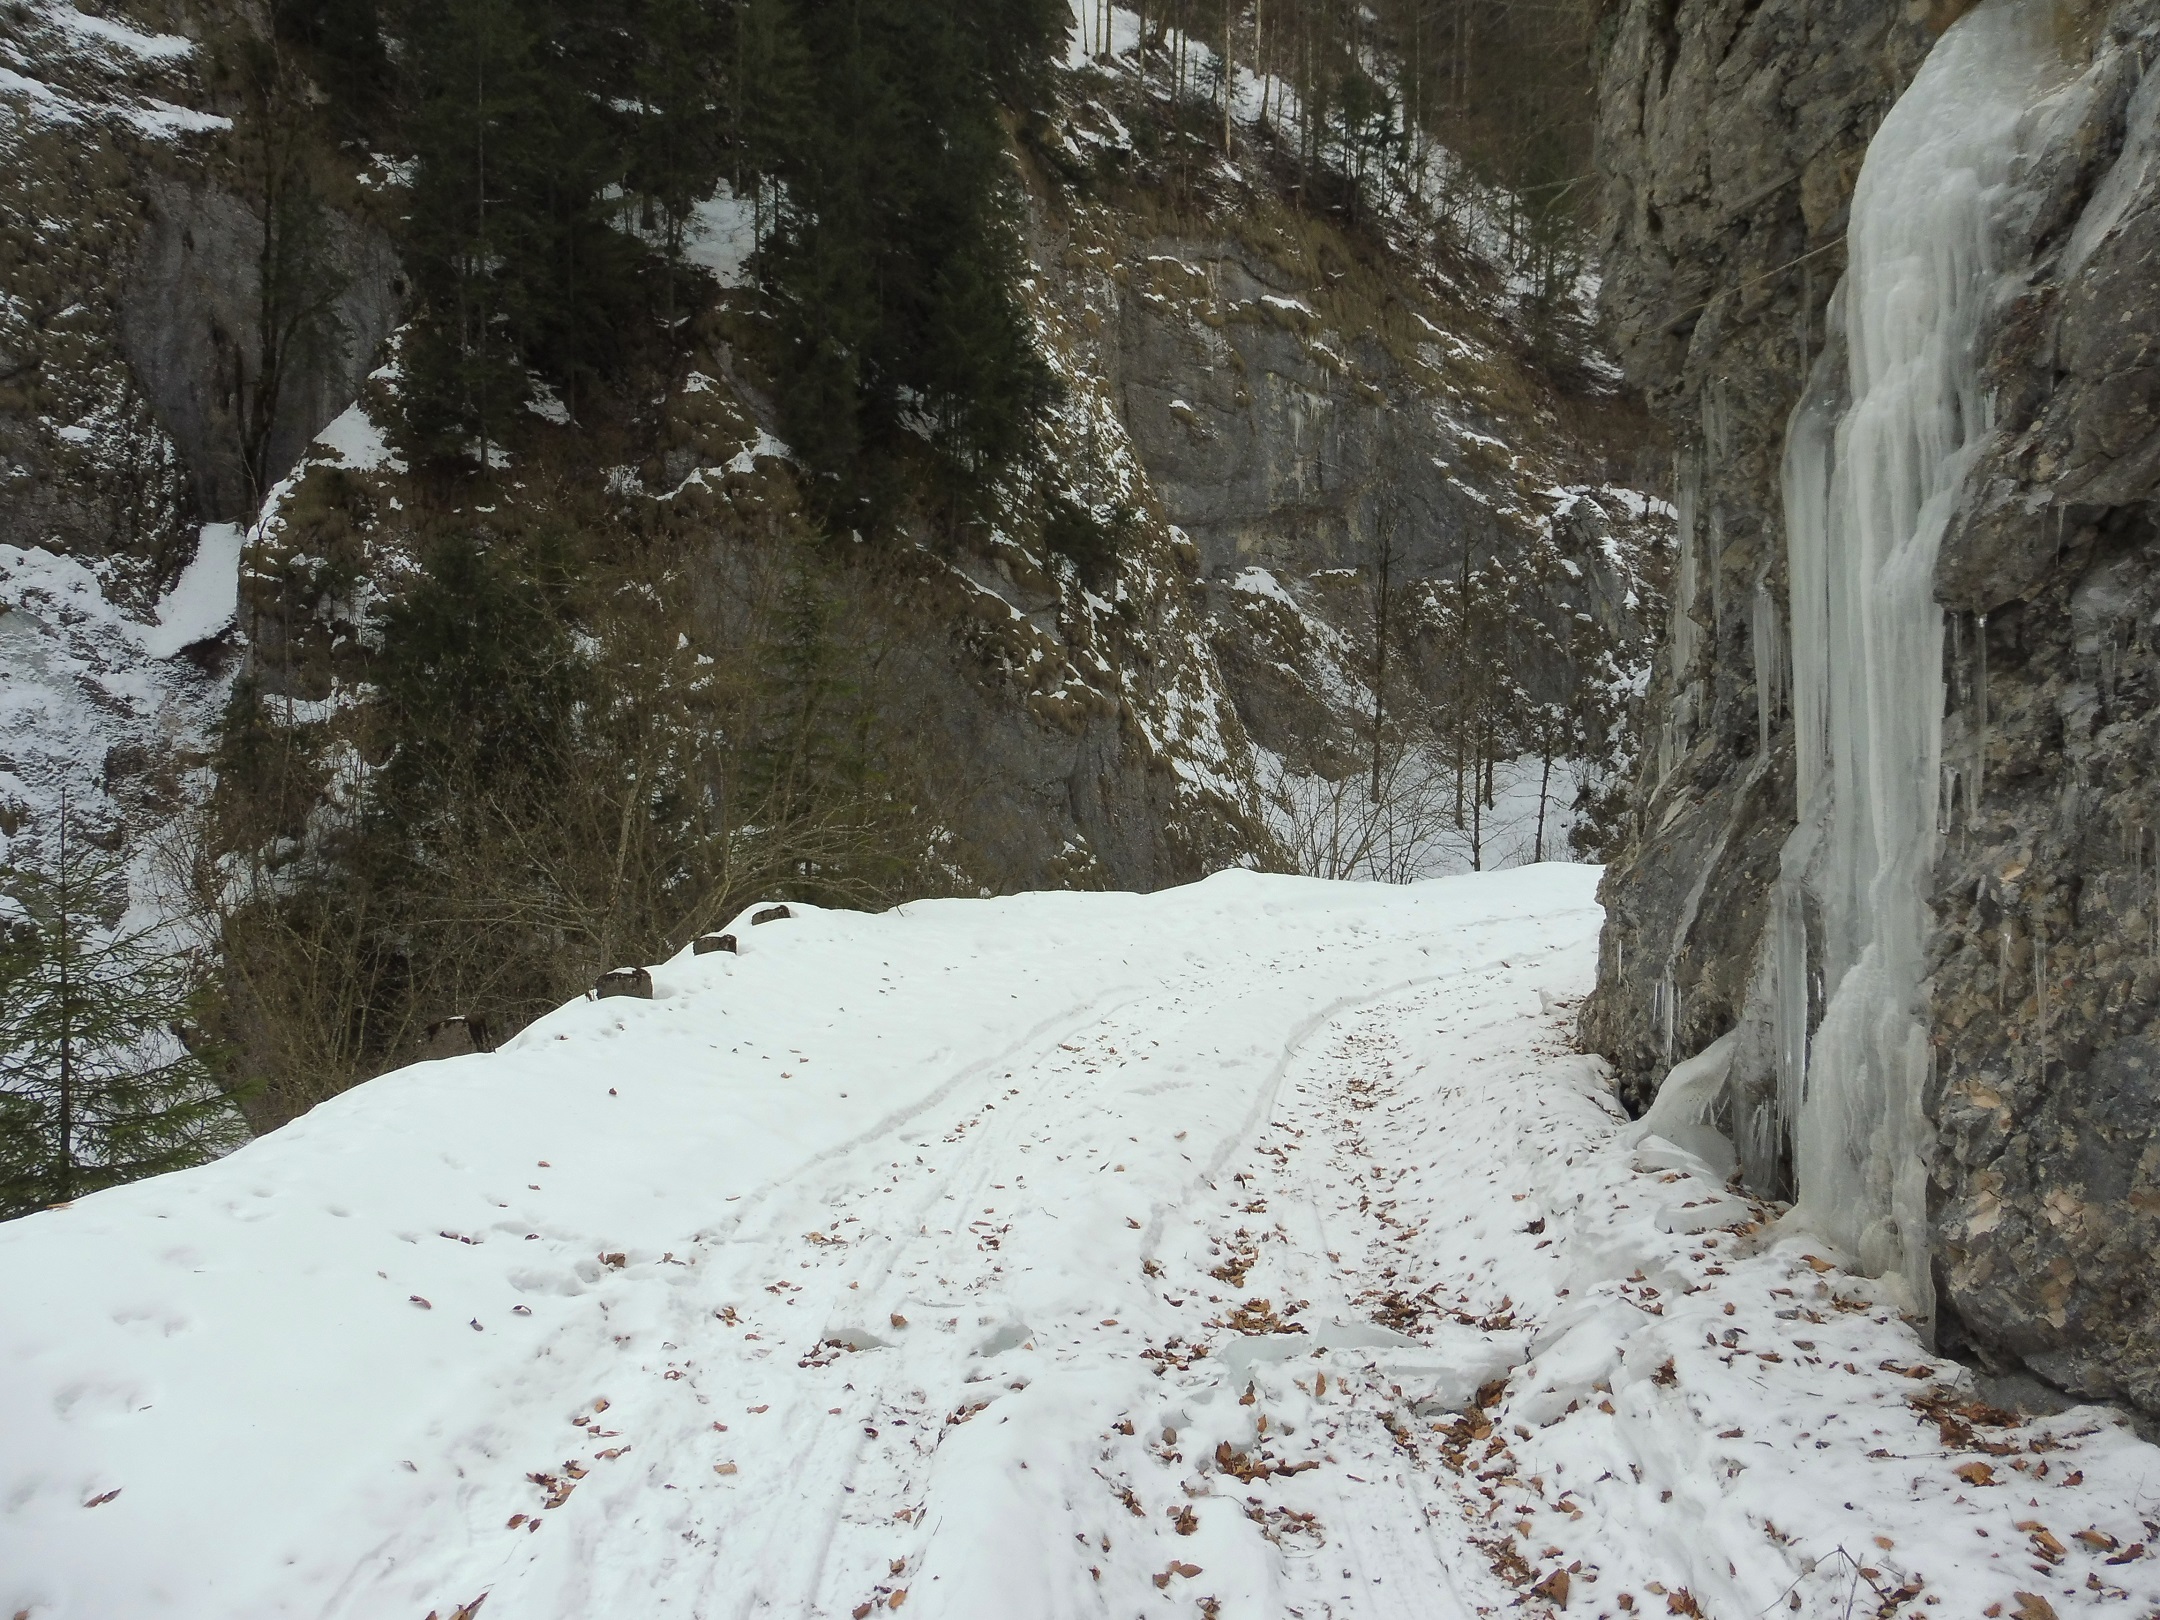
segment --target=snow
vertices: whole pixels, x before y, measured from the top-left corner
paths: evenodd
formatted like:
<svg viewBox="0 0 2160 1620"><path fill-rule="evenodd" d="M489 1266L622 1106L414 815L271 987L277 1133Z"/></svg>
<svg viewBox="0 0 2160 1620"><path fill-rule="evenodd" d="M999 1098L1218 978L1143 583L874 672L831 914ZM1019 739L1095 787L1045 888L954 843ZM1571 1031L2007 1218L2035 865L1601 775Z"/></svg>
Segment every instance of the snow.
<svg viewBox="0 0 2160 1620"><path fill-rule="evenodd" d="M1575 759L1555 758L1548 778L1542 759L1531 754L1492 763L1493 803L1466 811L1462 826L1454 822L1455 777L1452 765L1437 745L1411 745L1384 750L1382 797L1375 803L1363 768L1334 779L1292 769L1281 757L1261 748L1263 801L1270 829L1301 871L1336 879L1395 883L1524 865L1567 851L1578 816L1574 805L1591 769Z"/></svg>
<svg viewBox="0 0 2160 1620"><path fill-rule="evenodd" d="M374 470L388 466L397 471L403 471L403 464L392 454L382 429L376 424L365 403L356 401L322 429L313 442L315 446L334 452L345 469L356 472Z"/></svg>
<svg viewBox="0 0 2160 1620"><path fill-rule="evenodd" d="M84 809L99 797L98 767L113 749L126 744L186 745L201 740L223 700L224 683L185 666L166 663L188 646L214 636L233 621L241 540L235 525L210 524L200 530L196 553L149 620L139 619L108 598L101 577L85 563L41 548L0 545L0 753L15 764L6 796L36 810L50 808L63 784L70 784Z"/></svg>
<svg viewBox="0 0 2160 1620"><path fill-rule="evenodd" d="M524 403L527 411L556 426L570 426L573 420L567 406L553 386L544 379L535 375L528 378L529 393Z"/></svg>
<svg viewBox="0 0 2160 1620"><path fill-rule="evenodd" d="M683 250L685 261L709 271L724 288L748 285L747 265L757 249L757 212L754 198L737 198L724 181L713 197L694 206L684 235Z"/></svg>
<svg viewBox="0 0 2160 1620"><path fill-rule="evenodd" d="M1159 895L1045 894L734 924L741 954L682 955L653 969L655 999L572 1002L496 1053L418 1065L369 1083L224 1160L0 1227L0 1612L76 1618L445 1615L486 1595L488 1618L610 1614L1015 1616L1468 1617L1566 1577L1583 1612L1642 1611L1835 1616L1915 1578L1955 1616L2032 1590L2066 1617L2160 1598L2156 1560L2103 1561L2149 1538L2136 1513L2160 1457L2100 1410L1975 1430L1958 1369L1927 1357L1872 1284L1829 1269L1684 1151L1628 1126L1565 1030L1594 970L1595 869L1554 865L1393 888L1233 873Z"/></svg>
<svg viewBox="0 0 2160 1620"><path fill-rule="evenodd" d="M1280 583L1271 570L1255 565L1248 565L1230 580L1230 589L1276 601L1303 615L1303 609Z"/></svg>
<svg viewBox="0 0 2160 1620"><path fill-rule="evenodd" d="M1994 242L2015 192L2022 131L2057 63L2044 9L2024 0L1988 0L1947 30L1872 140L1854 191L1849 270L1831 308L1845 335L1848 365L1821 364L1791 422L1784 472L1790 546L1799 823L1783 852L1779 935L1780 1111L1789 1123L1801 1203L1866 1271L1899 1277L1915 1310L1932 1299L1923 1093L1933 1066L1928 1033L1920 1019L1941 748L1943 613L1932 592L1936 552L1957 491L1991 415L1975 339L2000 278ZM1822 959L1809 962L1802 885L1822 909ZM1811 981L1828 997L1811 1038L1806 1030Z"/></svg>
<svg viewBox="0 0 2160 1620"><path fill-rule="evenodd" d="M180 106L150 97L142 107L118 109L119 114L143 134L156 138L167 138L183 134L223 132L234 128L230 118Z"/></svg>
<svg viewBox="0 0 2160 1620"><path fill-rule="evenodd" d="M216 523L201 526L196 553L170 592L159 602L157 623L143 634L144 651L152 658L169 658L191 645L210 639L231 625L236 618L243 537L238 524Z"/></svg>
<svg viewBox="0 0 2160 1620"><path fill-rule="evenodd" d="M115 48L141 60L154 61L184 58L192 54L194 46L186 37L168 34L145 34L112 20L83 12L66 0L49 0L35 9L44 20L91 44Z"/></svg>
<svg viewBox="0 0 2160 1620"><path fill-rule="evenodd" d="M1140 18L1136 11L1108 5L1105 0L1075 0L1071 13L1073 21L1068 40L1066 64L1069 68L1082 68L1094 60L1094 50L1101 42L1106 24L1110 35L1110 51L1113 58L1135 51L1140 45Z"/></svg>
<svg viewBox="0 0 2160 1620"><path fill-rule="evenodd" d="M757 461L764 458L792 459L789 447L760 426L754 440L732 457L723 470L729 472L750 473L755 471Z"/></svg>
<svg viewBox="0 0 2160 1620"><path fill-rule="evenodd" d="M34 106L33 121L41 119L57 123L71 123L76 121L79 109L76 103L60 95L41 81L18 73L4 66L0 66L0 96L27 98Z"/></svg>
<svg viewBox="0 0 2160 1620"><path fill-rule="evenodd" d="M194 55L194 43L181 35L143 33L120 22L83 11L64 0L13 6L0 51L10 65L0 67L0 98L20 99L18 124L68 124L109 119L125 122L141 135L160 140L231 129L231 119L167 101L150 92L161 74L174 86L185 82L184 67ZM46 81L65 74L69 82L102 86L87 101Z"/></svg>

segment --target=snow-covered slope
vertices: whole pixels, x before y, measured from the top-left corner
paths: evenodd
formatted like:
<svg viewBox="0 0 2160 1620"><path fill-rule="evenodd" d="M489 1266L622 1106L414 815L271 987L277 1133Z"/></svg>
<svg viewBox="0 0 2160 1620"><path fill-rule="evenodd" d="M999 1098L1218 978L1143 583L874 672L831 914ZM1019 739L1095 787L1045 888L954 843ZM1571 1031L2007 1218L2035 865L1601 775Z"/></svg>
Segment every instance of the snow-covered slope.
<svg viewBox="0 0 2160 1620"><path fill-rule="evenodd" d="M1050 894L739 924L740 955L683 956L654 970L656 998L569 1004L496 1053L415 1066L367 1084L220 1162L0 1227L0 1614L58 1617L472 1616L872 1616L1462 1616L1519 1603L1589 1613L1892 1613L1892 1594L1934 1613L2145 1613L2160 1591L2140 1519L2160 1458L2099 1411L1999 1425L1885 1307L1684 1154L1628 1126L1562 1030L1593 969L1595 869L1549 865L1398 888L1233 874L1154 896Z"/></svg>

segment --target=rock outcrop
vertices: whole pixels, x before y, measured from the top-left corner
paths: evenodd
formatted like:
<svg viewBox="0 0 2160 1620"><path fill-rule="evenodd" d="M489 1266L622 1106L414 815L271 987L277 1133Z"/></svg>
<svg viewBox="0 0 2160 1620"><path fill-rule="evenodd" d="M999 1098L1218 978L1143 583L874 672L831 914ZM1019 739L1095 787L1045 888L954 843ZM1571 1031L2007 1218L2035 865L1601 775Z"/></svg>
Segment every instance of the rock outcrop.
<svg viewBox="0 0 2160 1620"><path fill-rule="evenodd" d="M2154 337L2160 333L2154 7L2137 4L2037 12L2061 56L2055 89L2036 114L2021 214L2002 225L2002 279L1982 339L1993 420L1981 424L1936 566L1935 591L1947 617L1941 803L1928 952L1930 1207L1936 1322L1943 1343L2073 1392L2160 1412L2160 1314L2149 1258L2160 1243L2159 846L2148 781L2160 726L2153 521L2160 476ZM1606 304L1626 365L1680 438L1682 551L1675 613L1655 677L1636 827L1604 884L1610 919L1584 1034L1645 1100L1673 1061L1739 1030L1727 1118L1758 1187L1791 1195L1789 1147L1775 1100L1767 930L1781 849L1794 818L1780 449L1841 268L1844 212L1871 134L1957 8L1933 16L1818 0L1741 4L1640 2L1621 11L1604 66L1600 161L1610 222ZM1808 986L1812 1019L1827 987Z"/></svg>

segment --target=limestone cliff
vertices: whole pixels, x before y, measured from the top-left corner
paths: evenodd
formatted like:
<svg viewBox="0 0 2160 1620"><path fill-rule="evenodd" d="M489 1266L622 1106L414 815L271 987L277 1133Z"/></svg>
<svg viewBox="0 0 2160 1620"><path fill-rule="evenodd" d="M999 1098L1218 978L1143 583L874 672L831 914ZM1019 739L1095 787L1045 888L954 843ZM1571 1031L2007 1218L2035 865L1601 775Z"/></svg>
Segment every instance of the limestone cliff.
<svg viewBox="0 0 2160 1620"><path fill-rule="evenodd" d="M1992 410L1966 430L1970 456L1935 566L1934 593L1945 614L1941 763L1924 1015L1934 1054L1923 1107L1935 1310L1942 1339L2071 1392L2160 1409L2160 1318L2148 1259L2160 1237L2160 1092L2154 1091L2155 851L2144 787L2155 719L2150 563L2156 486L2154 213L2152 8L2037 8L2057 58L2048 105L2035 110L1977 356ZM1791 1109L1779 1107L1770 914L1795 801L1786 535L1780 468L1787 422L1828 339L1849 200L1870 139L1958 7L1936 16L1812 0L1751 6L1647 1L1616 11L1604 66L1600 159L1611 244L1605 302L1627 366L1677 433L1682 534L1676 609L1657 670L1635 828L1605 882L1609 921L1585 1035L1646 1099L1672 1062L1738 1030L1726 1117L1757 1186L1791 1196ZM1830 986L1805 985L1810 1028Z"/></svg>
<svg viewBox="0 0 2160 1620"><path fill-rule="evenodd" d="M1265 127L1240 127L1230 157L1177 158L1176 110L1129 67L1075 59L1013 153L1033 264L1024 303L1062 391L1039 458L997 492L996 519L883 547L775 545L806 502L756 357L757 297L725 235L741 221L716 197L696 259L721 283L653 391L576 417L549 401L500 433L490 489L455 489L395 453L402 280L394 249L406 178L396 157L308 135L334 341L294 351L267 422L254 418L266 360L264 120L246 74L270 21L257 6L32 2L0 18L7 297L0 319L0 639L9 647L0 769L0 830L36 839L61 787L116 840L153 841L210 790L211 749L237 676L247 676L246 738L273 740L279 767L225 829L282 869L343 815L352 787L399 743L373 705L383 614L416 577L428 528L453 518L479 537L565 525L597 537L613 590L650 608L618 617L630 706L726 747L708 704L714 683L755 684L745 666L788 590L808 590L848 656L847 689L903 754L927 847L910 852L947 889L1172 884L1232 862L1296 865L1300 806L1363 780L1376 684L1410 754L1448 699L1441 617L1417 615L1475 570L1537 643L1517 660L1526 695L1557 709L1593 691L1597 757L1522 772L1521 845L1427 837L1403 862L1496 860L1564 852L1577 796L1632 748L1627 713L1660 603L1670 508L1644 493L1641 411L1583 329L1577 290L1535 310L1490 251L1495 201L1457 183L1449 217L1395 189L1378 208L1318 207L1293 194ZM1047 534L1030 495L1054 468L1083 502L1081 545ZM1377 634L1403 648L1383 677L1370 666ZM262 1123L308 1101L301 1093L258 1104ZM431 1015L474 1010L449 986ZM1383 533L1390 583L1372 586Z"/></svg>

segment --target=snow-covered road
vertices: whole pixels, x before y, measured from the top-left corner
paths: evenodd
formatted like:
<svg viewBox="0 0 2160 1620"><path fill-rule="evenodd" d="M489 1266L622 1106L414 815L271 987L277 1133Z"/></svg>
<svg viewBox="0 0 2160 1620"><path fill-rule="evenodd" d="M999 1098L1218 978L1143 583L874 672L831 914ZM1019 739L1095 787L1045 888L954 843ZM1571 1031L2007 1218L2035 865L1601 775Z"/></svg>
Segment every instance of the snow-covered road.
<svg viewBox="0 0 2160 1620"><path fill-rule="evenodd" d="M878 917L810 911L738 933L743 947L655 968L656 1000L573 1003L495 1054L417 1066L359 1089L222 1163L0 1227L0 1615L97 1620L160 1616L471 1617L826 1616L1457 1617L1521 1606L1579 1614L2149 1616L2160 1601L2160 1455L2098 1409L2025 1424L1985 1410L1874 1293L1672 1147L1639 1142L1566 1032L1594 965L1594 869L1550 865L1394 889L1231 874L1174 893L921 903Z"/></svg>

